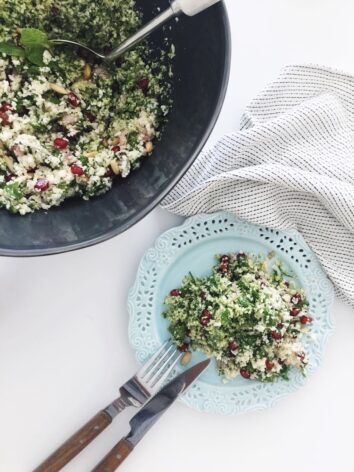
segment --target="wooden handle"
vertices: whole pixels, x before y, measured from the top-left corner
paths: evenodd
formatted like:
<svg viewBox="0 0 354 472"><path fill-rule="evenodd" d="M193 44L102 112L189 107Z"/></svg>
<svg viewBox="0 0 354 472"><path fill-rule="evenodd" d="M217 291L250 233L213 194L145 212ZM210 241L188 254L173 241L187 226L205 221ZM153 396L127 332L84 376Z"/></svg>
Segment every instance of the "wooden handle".
<svg viewBox="0 0 354 472"><path fill-rule="evenodd" d="M55 472L59 471L89 444L113 421L110 415L104 411L101 411L59 448L37 468L33 472Z"/></svg>
<svg viewBox="0 0 354 472"><path fill-rule="evenodd" d="M114 472L123 462L133 450L133 446L126 439L122 439L105 457L91 472Z"/></svg>

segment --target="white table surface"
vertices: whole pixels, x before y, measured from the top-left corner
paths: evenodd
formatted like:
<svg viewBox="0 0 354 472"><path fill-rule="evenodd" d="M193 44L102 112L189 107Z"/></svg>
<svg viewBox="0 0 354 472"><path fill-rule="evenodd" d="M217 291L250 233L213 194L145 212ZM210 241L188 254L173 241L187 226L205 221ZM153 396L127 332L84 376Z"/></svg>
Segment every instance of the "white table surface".
<svg viewBox="0 0 354 472"><path fill-rule="evenodd" d="M37 259L0 259L1 292L0 307L0 472L28 472L93 414L113 399L119 386L133 373L137 365L128 343L126 300L140 257L160 233L179 222L179 218L157 209L128 232L104 244L74 253ZM354 375L352 365L354 357L354 314L352 309L336 301L333 312L337 329L329 344L321 368L308 382L306 387L285 399L268 411L234 417L216 417L198 413L178 403L162 418L122 468L127 472L236 471L289 472L346 471L353 470L352 436ZM354 72L354 2L350 0L227 0L233 35L232 75L224 108L209 144L225 133L237 129L241 114L248 101L288 63L305 62L319 63ZM66 472L88 472L127 430L128 414L124 415L66 468Z"/></svg>

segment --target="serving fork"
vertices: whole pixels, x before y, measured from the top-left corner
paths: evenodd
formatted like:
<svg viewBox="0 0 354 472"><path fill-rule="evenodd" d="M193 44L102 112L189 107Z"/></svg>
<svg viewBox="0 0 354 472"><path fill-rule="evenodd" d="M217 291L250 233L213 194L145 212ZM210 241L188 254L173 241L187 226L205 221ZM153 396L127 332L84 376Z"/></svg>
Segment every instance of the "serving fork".
<svg viewBox="0 0 354 472"><path fill-rule="evenodd" d="M106 428L110 425L115 417L127 407L141 408L149 399L157 393L172 371L183 354L176 350L175 346L168 340L130 380L125 383L119 390L120 396L97 414L41 464L34 472L56 472L60 470L77 455L101 433Z"/></svg>

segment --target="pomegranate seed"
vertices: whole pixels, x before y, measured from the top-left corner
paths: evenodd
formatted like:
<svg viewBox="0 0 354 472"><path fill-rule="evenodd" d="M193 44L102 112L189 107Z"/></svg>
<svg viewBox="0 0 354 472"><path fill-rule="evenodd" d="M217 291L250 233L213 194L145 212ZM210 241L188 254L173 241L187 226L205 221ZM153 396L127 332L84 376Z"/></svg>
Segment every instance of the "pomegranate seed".
<svg viewBox="0 0 354 472"><path fill-rule="evenodd" d="M300 320L301 324L305 325L308 324L312 323L313 319L312 318L305 315L304 315L300 317Z"/></svg>
<svg viewBox="0 0 354 472"><path fill-rule="evenodd" d="M63 138L56 138L54 141L54 147L55 147L60 150L63 150L67 148L69 143L69 141Z"/></svg>
<svg viewBox="0 0 354 472"><path fill-rule="evenodd" d="M301 310L299 308L293 307L290 312L290 315L293 316L298 316Z"/></svg>
<svg viewBox="0 0 354 472"><path fill-rule="evenodd" d="M112 151L115 153L121 152L120 151L121 149L119 145L116 145L112 147Z"/></svg>
<svg viewBox="0 0 354 472"><path fill-rule="evenodd" d="M80 100L77 95L73 92L70 92L68 95L68 101L70 105L74 107L78 107L80 104Z"/></svg>
<svg viewBox="0 0 354 472"><path fill-rule="evenodd" d="M46 191L49 187L49 181L45 179L39 179L36 183L34 187L38 190L42 191Z"/></svg>
<svg viewBox="0 0 354 472"><path fill-rule="evenodd" d="M274 340L278 340L282 339L282 337L281 333L280 333L276 331L272 331L271 334L271 335Z"/></svg>
<svg viewBox="0 0 354 472"><path fill-rule="evenodd" d="M228 347L230 351L236 351L239 347L238 343L234 340L229 342Z"/></svg>
<svg viewBox="0 0 354 472"><path fill-rule="evenodd" d="M302 300L301 294L297 293L296 294L292 296L291 301L294 305L298 305Z"/></svg>
<svg viewBox="0 0 354 472"><path fill-rule="evenodd" d="M187 352L189 349L189 344L187 343L183 343L182 345L178 347L179 351L183 352Z"/></svg>
<svg viewBox="0 0 354 472"><path fill-rule="evenodd" d="M251 374L248 370L244 369L241 369L240 372L241 376L245 378L246 379L250 379L251 375Z"/></svg>
<svg viewBox="0 0 354 472"><path fill-rule="evenodd" d="M208 318L211 319L212 317L212 315L210 311L206 309L205 308L202 312L202 317Z"/></svg>
<svg viewBox="0 0 354 472"><path fill-rule="evenodd" d="M149 88L149 79L147 78L142 78L144 79L140 79L137 83L138 87L144 92L142 93L147 93L147 92Z"/></svg>
<svg viewBox="0 0 354 472"><path fill-rule="evenodd" d="M225 255L223 255L220 260L222 263L227 264L229 263L229 256Z"/></svg>
<svg viewBox="0 0 354 472"><path fill-rule="evenodd" d="M272 370L274 367L274 363L271 361L267 359L265 364L266 364L267 371L268 370Z"/></svg>
<svg viewBox="0 0 354 472"><path fill-rule="evenodd" d="M170 296L175 297L180 297L181 295L181 291L177 289L174 289L170 292Z"/></svg>
<svg viewBox="0 0 354 472"><path fill-rule="evenodd" d="M11 104L7 102L6 102L2 103L2 104L0 108L0 111L3 112L11 111L13 108Z"/></svg>
<svg viewBox="0 0 354 472"><path fill-rule="evenodd" d="M200 320L201 325L206 326L210 323L211 318L209 317L202 317Z"/></svg>
<svg viewBox="0 0 354 472"><path fill-rule="evenodd" d="M305 353L303 352L299 353L297 355L302 362L304 362L305 358Z"/></svg>
<svg viewBox="0 0 354 472"><path fill-rule="evenodd" d="M70 166L72 174L79 176L81 176L85 173L82 167L76 164L73 164Z"/></svg>
<svg viewBox="0 0 354 472"><path fill-rule="evenodd" d="M8 113L0 111L0 121L1 121L3 126L6 126L10 125L10 119Z"/></svg>
<svg viewBox="0 0 354 472"><path fill-rule="evenodd" d="M219 269L220 273L224 273L223 274L227 273L229 269L229 265L225 263L221 263L223 264L220 264Z"/></svg>
<svg viewBox="0 0 354 472"><path fill-rule="evenodd" d="M5 179L6 182L10 182L15 176L14 175L10 173L10 174L5 175L4 179Z"/></svg>
<svg viewBox="0 0 354 472"><path fill-rule="evenodd" d="M277 325L277 329L279 329L279 330L283 328L284 326L284 324L282 323L278 323Z"/></svg>
<svg viewBox="0 0 354 472"><path fill-rule="evenodd" d="M111 177L111 178L115 176L115 175L111 167L109 166L106 171L105 176L106 177Z"/></svg>
<svg viewBox="0 0 354 472"><path fill-rule="evenodd" d="M86 119L87 117L88 121L92 123L96 121L97 118L96 117L93 113L89 112L86 113Z"/></svg>

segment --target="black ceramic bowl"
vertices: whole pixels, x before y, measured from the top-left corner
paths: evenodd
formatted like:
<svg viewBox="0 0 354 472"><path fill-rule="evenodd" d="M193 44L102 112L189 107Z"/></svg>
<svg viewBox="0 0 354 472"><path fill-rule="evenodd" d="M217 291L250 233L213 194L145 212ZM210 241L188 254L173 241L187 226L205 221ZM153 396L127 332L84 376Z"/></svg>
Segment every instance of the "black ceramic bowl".
<svg viewBox="0 0 354 472"><path fill-rule="evenodd" d="M199 154L214 126L222 106L228 82L230 61L230 35L227 15L224 5L220 3L194 17L180 17L178 22L171 21L171 27L156 33L150 38L155 47L161 47L166 34L170 35L176 49L174 86L173 97L174 103L161 139L157 144L152 157L144 160L140 169L136 170L126 179L117 179L112 190L102 196L88 202L78 199L67 200L61 207L24 216L13 215L4 210L0 210L0 255L15 256L30 256L55 254L85 247L104 241L128 229L152 210L178 181ZM156 13L156 7L166 8L168 0L138 0L137 4L142 9L146 22Z"/></svg>

